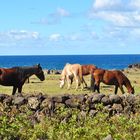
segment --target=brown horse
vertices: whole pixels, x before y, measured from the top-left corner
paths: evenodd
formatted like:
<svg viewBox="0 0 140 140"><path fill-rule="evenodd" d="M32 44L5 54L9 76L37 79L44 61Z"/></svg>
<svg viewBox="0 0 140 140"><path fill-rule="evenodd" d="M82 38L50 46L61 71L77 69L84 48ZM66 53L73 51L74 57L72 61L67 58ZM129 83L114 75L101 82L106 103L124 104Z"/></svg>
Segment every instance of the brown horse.
<svg viewBox="0 0 140 140"><path fill-rule="evenodd" d="M100 92L99 85L100 87L100 82L103 82L104 84L111 85L115 85L115 94L117 94L118 88L119 87L122 93L123 94L124 94L123 85L127 88L129 94L130 93L134 94L134 89L131 85L130 81L129 80L121 71L117 70L112 70L112 71L101 69L96 69L93 74L93 77L91 77L95 79L92 81L95 81L94 86L95 84L94 88L94 92L96 89L99 93Z"/></svg>
<svg viewBox="0 0 140 140"><path fill-rule="evenodd" d="M75 78L76 84L76 89L78 89L78 86L82 84L81 83L83 84L82 71L81 65L79 64L71 64L67 63L63 69L62 74L61 72L60 87L61 89L65 84L65 82L66 80L68 84L68 88L69 90L72 83L74 77Z"/></svg>
<svg viewBox="0 0 140 140"><path fill-rule="evenodd" d="M18 89L18 92L21 93L22 91L22 87L27 79L31 76L35 74L41 81L45 80L44 72L43 71L41 66L40 65L41 64L36 65L31 67L15 67L7 69L3 68L0 68L0 85L7 86L13 86L12 96L13 95L15 94L17 89Z"/></svg>
<svg viewBox="0 0 140 140"><path fill-rule="evenodd" d="M90 64L86 65L81 65L82 67L82 78L83 82L85 85L85 87L87 87L87 83L85 81L83 77L84 76L91 74L92 75L97 68L97 66ZM73 81L73 77L71 77L71 85ZM93 86L91 81L91 88Z"/></svg>
<svg viewBox="0 0 140 140"><path fill-rule="evenodd" d="M94 72L97 69L97 66L91 64L88 64L88 65L82 65L82 74L84 76L91 74L91 77ZM85 85L87 87L87 84L84 79L83 79L83 81ZM91 82L91 87L92 87L92 82ZM83 78L83 77L82 77Z"/></svg>

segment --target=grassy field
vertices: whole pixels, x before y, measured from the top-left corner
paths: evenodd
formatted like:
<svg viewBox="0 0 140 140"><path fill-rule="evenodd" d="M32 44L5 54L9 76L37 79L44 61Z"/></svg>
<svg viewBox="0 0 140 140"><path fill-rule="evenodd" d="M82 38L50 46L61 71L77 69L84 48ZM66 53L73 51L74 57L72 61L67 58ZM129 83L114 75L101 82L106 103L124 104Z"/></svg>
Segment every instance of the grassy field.
<svg viewBox="0 0 140 140"><path fill-rule="evenodd" d="M86 89L82 90L79 88L80 89L76 91L75 88L75 83L72 85L70 90L67 90L67 83L63 89L60 89L59 86L59 81L60 75L47 75L46 71L44 71L46 80L42 82L35 76L32 76L30 79L30 83L25 83L23 87L23 93L30 93L34 94L35 93L42 92L44 94L52 95L57 95L71 93L75 94L82 93L90 94L91 92L91 91ZM131 82L132 86L134 86L136 95L137 94L140 93L140 70L138 69L129 69L124 70L125 75L128 77ZM114 93L114 86L104 85L106 84L101 84L101 88L100 92L105 94ZM12 91L12 87L1 86L0 84L0 93L5 93L10 95ZM90 76L84 76L86 83L87 81L88 87L90 84ZM118 90L118 94L121 94L120 90ZM127 92L126 88L124 86L124 90Z"/></svg>
<svg viewBox="0 0 140 140"><path fill-rule="evenodd" d="M14 115L12 112L10 117L7 108L3 109L0 115L0 139L7 140L11 139L32 140L60 140L58 139L65 140L103 140L106 136L111 135L114 140L140 140L140 120L139 113L133 114L132 113L130 117L126 115L116 115L109 118L108 116L109 114L104 112L100 112L102 107L103 106L99 105L99 113L92 118L87 112L82 118L82 112L74 108L67 108L62 106L58 107L56 111L54 116L50 117L45 117L39 122L35 124L34 119L30 119L36 114L27 107L23 105L24 113L20 113L16 109ZM82 90L80 89L76 91L74 82L70 90L67 90L67 85L62 89L59 88L59 81L60 75L47 75L45 71L45 77L46 77L45 81L41 82L34 75L30 79L30 83L25 83L23 87L23 92L24 94L28 93L33 94L41 92L52 96L57 95L68 93L69 94L77 94L82 93L91 94L91 90ZM124 72L130 80L132 84L135 88L136 94L140 94L140 70L134 69L129 70L125 70ZM109 94L110 93L114 93L114 87L102 84L101 85L101 93ZM12 87L8 87L0 86L0 93L6 93L10 95L12 91ZM65 123L64 119L70 113L73 115ZM90 76L84 78L89 86L90 84ZM119 89L118 94L122 94ZM14 111L14 107L13 110L11 108L11 112Z"/></svg>

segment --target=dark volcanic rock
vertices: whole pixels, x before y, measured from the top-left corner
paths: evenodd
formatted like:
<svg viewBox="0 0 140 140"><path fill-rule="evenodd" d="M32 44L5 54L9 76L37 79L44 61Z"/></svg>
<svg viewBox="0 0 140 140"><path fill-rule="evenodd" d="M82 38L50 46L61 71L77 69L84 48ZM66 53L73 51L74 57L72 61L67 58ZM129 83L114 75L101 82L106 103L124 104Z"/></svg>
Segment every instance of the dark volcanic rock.
<svg viewBox="0 0 140 140"><path fill-rule="evenodd" d="M9 96L3 100L4 105L7 106L11 106L12 104L13 97L11 96Z"/></svg>
<svg viewBox="0 0 140 140"><path fill-rule="evenodd" d="M13 101L12 101L14 105L19 105L17 106L25 104L27 101L27 99L26 101L24 97L13 97Z"/></svg>
<svg viewBox="0 0 140 140"><path fill-rule="evenodd" d="M64 113L62 118L62 122L66 122L70 119L68 119L72 114L71 115L72 110L78 109L79 114L81 119L88 115L92 117L93 117L99 112L107 113L108 117L114 116L113 115L122 113L130 116L131 114L140 113L140 94L136 95L129 94L125 94L121 95L122 96L112 94L108 95L100 94L96 93L90 94L81 94L75 95L68 94L50 97L51 96L44 95L41 93L40 93L32 95L33 94L17 94L13 96L11 94L11 96L4 94L0 94L0 113L2 114L6 113L11 115L14 116L14 114L21 113L25 113L29 111L30 110L34 114L37 121L41 121L44 117L51 117L58 114L58 113L63 111L63 110L67 110L71 114L67 116L64 111Z"/></svg>
<svg viewBox="0 0 140 140"><path fill-rule="evenodd" d="M106 95L103 94L93 93L92 95L88 97L87 101L90 103L94 104L95 103L101 103L102 98Z"/></svg>
<svg viewBox="0 0 140 140"><path fill-rule="evenodd" d="M8 97L10 97L6 94L0 94L0 102L3 102L4 99Z"/></svg>
<svg viewBox="0 0 140 140"><path fill-rule="evenodd" d="M123 108L121 104L113 104L112 108L118 115L118 113L122 113L123 112Z"/></svg>
<svg viewBox="0 0 140 140"><path fill-rule="evenodd" d="M101 100L101 104L102 102L104 106L105 104L105 106L110 104L111 102L108 96L104 96Z"/></svg>
<svg viewBox="0 0 140 140"><path fill-rule="evenodd" d="M117 104L121 104L122 103L122 99L119 95L115 95L111 94L110 96L109 94L109 98L112 104L114 103Z"/></svg>
<svg viewBox="0 0 140 140"><path fill-rule="evenodd" d="M39 106L40 104L37 97L29 97L28 100L28 106L31 110L35 110L39 109Z"/></svg>
<svg viewBox="0 0 140 140"><path fill-rule="evenodd" d="M128 65L128 68L140 68L140 63L135 63L137 64L132 64Z"/></svg>

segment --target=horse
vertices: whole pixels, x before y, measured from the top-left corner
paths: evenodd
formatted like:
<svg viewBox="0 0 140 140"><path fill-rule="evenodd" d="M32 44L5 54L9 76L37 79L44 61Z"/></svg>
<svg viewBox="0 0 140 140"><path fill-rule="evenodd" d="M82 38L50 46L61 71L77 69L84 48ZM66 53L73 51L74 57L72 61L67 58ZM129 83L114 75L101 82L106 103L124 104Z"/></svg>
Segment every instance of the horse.
<svg viewBox="0 0 140 140"><path fill-rule="evenodd" d="M67 81L68 85L67 89L68 88L69 90L72 83L74 77L75 78L76 84L76 91L81 84L82 83L83 84L82 69L81 65L79 64L71 64L67 63L63 69L61 75L60 84L60 88L63 88L64 84L65 86L65 81Z"/></svg>
<svg viewBox="0 0 140 140"><path fill-rule="evenodd" d="M18 88L18 92L21 93L22 91L22 87L27 79L31 76L35 74L41 81L45 80L45 78L44 73L40 64L38 64L33 66L27 67L20 67L4 68L0 68L0 85L7 86L13 86L12 96L13 95L16 93L16 92Z"/></svg>
<svg viewBox="0 0 140 140"><path fill-rule="evenodd" d="M91 78L93 73L97 68L97 66L90 64L86 65L82 65L82 75L85 76L90 74L91 76ZM86 88L87 86L87 84L83 78L83 83L84 81ZM91 88L92 86L92 80L91 82Z"/></svg>
<svg viewBox="0 0 140 140"><path fill-rule="evenodd" d="M87 83L85 81L83 77L84 76L91 74L92 76L93 72L97 69L97 66L90 64L86 64L88 65L81 65L82 67L82 76L83 80L82 78L84 85L85 83L85 87L87 87ZM73 81L73 77L71 77L71 85ZM91 88L93 86L91 81Z"/></svg>
<svg viewBox="0 0 140 140"><path fill-rule="evenodd" d="M117 70L108 70L100 69L96 69L93 73L93 78L92 76L94 83L95 81L94 86L94 91L98 90L97 91L99 94L100 92L100 87L99 89L100 83L101 82L105 83L103 84L111 85L115 85L115 92L113 93L117 94L118 88L119 87L123 95L125 93L123 89L123 84L127 89L129 94L130 93L134 94L134 89L131 84L129 80L121 71Z"/></svg>

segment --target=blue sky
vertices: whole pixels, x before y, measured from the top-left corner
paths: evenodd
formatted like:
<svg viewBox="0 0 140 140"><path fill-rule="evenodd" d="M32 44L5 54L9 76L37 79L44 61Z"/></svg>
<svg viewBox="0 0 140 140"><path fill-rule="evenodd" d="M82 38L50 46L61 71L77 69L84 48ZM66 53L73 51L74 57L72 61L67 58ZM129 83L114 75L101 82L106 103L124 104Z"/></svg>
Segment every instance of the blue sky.
<svg viewBox="0 0 140 140"><path fill-rule="evenodd" d="M0 55L53 55L76 54L140 54L140 0L25 0L21 1L17 0L6 0L2 1L1 0L0 9Z"/></svg>

